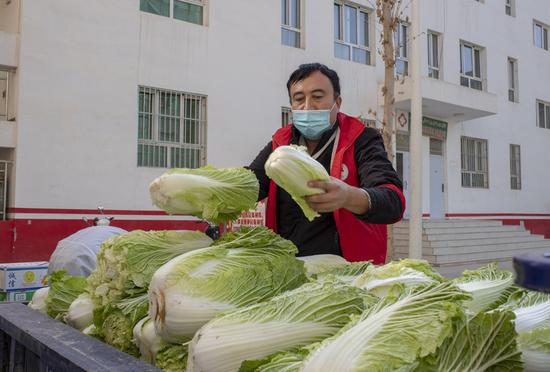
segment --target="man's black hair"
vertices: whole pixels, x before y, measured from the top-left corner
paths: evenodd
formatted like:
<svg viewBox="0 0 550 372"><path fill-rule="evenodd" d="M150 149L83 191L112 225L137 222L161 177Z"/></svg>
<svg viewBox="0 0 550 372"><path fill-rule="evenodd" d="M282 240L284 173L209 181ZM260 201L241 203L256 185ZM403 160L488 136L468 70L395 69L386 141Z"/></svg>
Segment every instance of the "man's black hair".
<svg viewBox="0 0 550 372"><path fill-rule="evenodd" d="M305 79L309 76L316 71L320 72L324 75L330 80L333 87L335 98L340 96L340 85L339 78L336 72L325 65L320 63L309 63L307 64L301 64L298 69L291 74L287 83L287 88L290 99L290 87L294 84Z"/></svg>

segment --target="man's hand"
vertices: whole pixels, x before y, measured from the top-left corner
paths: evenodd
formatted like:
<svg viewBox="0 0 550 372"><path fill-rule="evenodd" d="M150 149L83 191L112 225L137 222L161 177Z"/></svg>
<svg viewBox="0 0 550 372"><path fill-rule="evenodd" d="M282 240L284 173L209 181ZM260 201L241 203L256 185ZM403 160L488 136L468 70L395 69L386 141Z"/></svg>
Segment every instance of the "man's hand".
<svg viewBox="0 0 550 372"><path fill-rule="evenodd" d="M368 198L363 190L349 185L341 180L333 177L327 181L312 181L308 183L309 187L324 189L326 193L304 197L311 208L318 212L332 212L338 209L343 208L347 209L356 214L365 214L369 207Z"/></svg>

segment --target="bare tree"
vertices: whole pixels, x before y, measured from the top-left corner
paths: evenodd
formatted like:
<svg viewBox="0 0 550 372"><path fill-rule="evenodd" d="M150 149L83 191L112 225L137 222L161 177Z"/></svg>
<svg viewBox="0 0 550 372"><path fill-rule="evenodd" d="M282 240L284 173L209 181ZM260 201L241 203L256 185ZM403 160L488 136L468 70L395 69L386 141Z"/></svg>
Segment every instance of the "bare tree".
<svg viewBox="0 0 550 372"><path fill-rule="evenodd" d="M393 154L394 152L392 138L395 134L394 106L395 100L395 84L400 78L395 72L396 57L399 46L394 44L394 36L397 30L400 20L407 20L402 18L404 9L403 4L403 0L376 0L376 14L378 19L378 23L382 26L379 52L384 63L384 83L382 89L384 112L382 120L382 134L389 159L393 162Z"/></svg>
<svg viewBox="0 0 550 372"><path fill-rule="evenodd" d="M396 46L394 42L394 36L397 30L400 20L404 20L403 15L404 9L409 5L403 6L403 0L376 0L375 9L378 22L381 27L380 38L380 47L378 51L384 63L384 82L382 86L383 103L382 132L383 141L390 161L395 164L394 157L393 139L395 135L394 105L395 101L395 84L400 78L395 72L395 67L397 52L400 45ZM387 260L393 259L393 227L388 225ZM369 110L376 117L376 112Z"/></svg>

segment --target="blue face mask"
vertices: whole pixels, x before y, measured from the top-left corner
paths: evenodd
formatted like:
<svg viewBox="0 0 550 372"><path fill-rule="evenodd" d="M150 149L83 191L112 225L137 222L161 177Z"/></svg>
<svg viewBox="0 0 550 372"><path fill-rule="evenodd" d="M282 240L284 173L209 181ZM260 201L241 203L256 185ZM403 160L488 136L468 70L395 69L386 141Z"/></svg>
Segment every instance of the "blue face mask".
<svg viewBox="0 0 550 372"><path fill-rule="evenodd" d="M330 115L336 103L336 101L330 110L292 110L293 120L293 124L307 140L316 140L320 139L323 133L330 129L331 125L330 120Z"/></svg>

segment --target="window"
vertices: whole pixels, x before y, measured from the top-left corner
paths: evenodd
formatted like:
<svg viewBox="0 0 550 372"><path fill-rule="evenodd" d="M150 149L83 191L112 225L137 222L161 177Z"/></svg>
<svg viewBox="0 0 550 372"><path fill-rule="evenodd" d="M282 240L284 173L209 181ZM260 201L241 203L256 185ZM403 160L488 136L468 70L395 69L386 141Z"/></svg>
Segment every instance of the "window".
<svg viewBox="0 0 550 372"><path fill-rule="evenodd" d="M430 155L439 155L443 156L443 142L444 141L433 138L429 138L429 143Z"/></svg>
<svg viewBox="0 0 550 372"><path fill-rule="evenodd" d="M281 0L281 23L282 21L281 32L282 44L293 47L299 48L301 45L301 23L300 19L301 15L301 0Z"/></svg>
<svg viewBox="0 0 550 372"><path fill-rule="evenodd" d="M538 127L543 128L550 129L550 103L541 101L537 101L537 121Z"/></svg>
<svg viewBox="0 0 550 372"><path fill-rule="evenodd" d="M548 28L547 26L535 21L534 24L534 43L536 47L541 48L545 50L548 50Z"/></svg>
<svg viewBox="0 0 550 372"><path fill-rule="evenodd" d="M408 75L408 50L407 46L408 38L408 26L405 24L400 22L397 26L397 29L394 35L394 44L396 52L395 71L397 74L404 75Z"/></svg>
<svg viewBox="0 0 550 372"><path fill-rule="evenodd" d="M170 17L170 0L140 0L140 10L146 12L163 16Z"/></svg>
<svg viewBox="0 0 550 372"><path fill-rule="evenodd" d="M204 25L203 21L204 5L202 0L140 0L140 10L146 12L163 16L169 17L200 25Z"/></svg>
<svg viewBox="0 0 550 372"><path fill-rule="evenodd" d="M518 94L518 79L517 60L509 57L507 61L508 79L508 86L509 84L508 93L508 98L510 102L518 102L519 95Z"/></svg>
<svg viewBox="0 0 550 372"><path fill-rule="evenodd" d="M440 72L439 65L440 67L439 56L439 35L433 32L429 31L427 35L428 43L428 76L432 78L439 79L440 77Z"/></svg>
<svg viewBox="0 0 550 372"><path fill-rule="evenodd" d="M8 93L9 85L9 72L4 70L0 70L0 120L8 120L8 103L9 91Z"/></svg>
<svg viewBox="0 0 550 372"><path fill-rule="evenodd" d="M371 64L371 59L369 21L369 13L367 10L351 4L335 2L334 5L334 37L335 39L334 48L335 57L353 61L364 64Z"/></svg>
<svg viewBox="0 0 550 372"><path fill-rule="evenodd" d="M7 161L0 160L0 220L6 220L7 216L6 212L8 203L7 201L8 177L8 165L11 164Z"/></svg>
<svg viewBox="0 0 550 372"><path fill-rule="evenodd" d="M292 112L291 108L287 107L282 107L281 110L281 127L283 127L288 124L292 122Z"/></svg>
<svg viewBox="0 0 550 372"><path fill-rule="evenodd" d="M488 161L487 140L467 137L461 137L461 169L462 187L481 188L488 188Z"/></svg>
<svg viewBox="0 0 550 372"><path fill-rule="evenodd" d="M138 94L138 157L137 164L141 167L163 167L168 168L177 167L196 168L205 164L206 152L206 96L146 87L140 87Z"/></svg>
<svg viewBox="0 0 550 372"><path fill-rule="evenodd" d="M521 190L521 170L520 149L520 145L510 144L510 165L511 185L511 189L516 190Z"/></svg>
<svg viewBox="0 0 550 372"><path fill-rule="evenodd" d="M483 90L482 77L482 68L481 64L482 60L481 58L482 48L467 43L461 42L460 48L461 68L460 84L463 86L479 90Z"/></svg>
<svg viewBox="0 0 550 372"><path fill-rule="evenodd" d="M511 16L515 17L515 0L505 0L505 14Z"/></svg>

